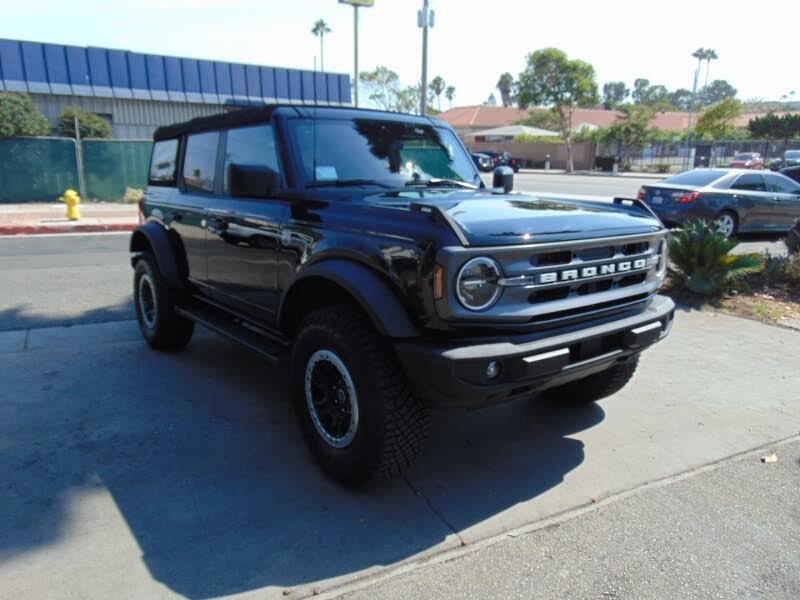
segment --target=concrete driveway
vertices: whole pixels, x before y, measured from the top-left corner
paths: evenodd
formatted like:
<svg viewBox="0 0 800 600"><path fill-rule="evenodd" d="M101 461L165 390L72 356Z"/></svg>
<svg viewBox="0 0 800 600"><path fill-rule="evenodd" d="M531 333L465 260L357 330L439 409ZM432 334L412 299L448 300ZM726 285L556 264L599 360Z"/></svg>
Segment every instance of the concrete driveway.
<svg viewBox="0 0 800 600"><path fill-rule="evenodd" d="M202 332L181 355L157 354L146 348L131 320L47 328L0 331L0 507L0 598L212 597L235 594L264 598L302 597L487 538L522 529L542 519L800 432L799 388L800 343L797 333L731 317L684 311L677 316L672 336L645 355L631 386L597 406L578 410L535 402L520 402L475 412L436 414L428 447L405 479L357 493L330 482L314 465L298 435L288 401L283 369L267 368L257 356Z"/></svg>

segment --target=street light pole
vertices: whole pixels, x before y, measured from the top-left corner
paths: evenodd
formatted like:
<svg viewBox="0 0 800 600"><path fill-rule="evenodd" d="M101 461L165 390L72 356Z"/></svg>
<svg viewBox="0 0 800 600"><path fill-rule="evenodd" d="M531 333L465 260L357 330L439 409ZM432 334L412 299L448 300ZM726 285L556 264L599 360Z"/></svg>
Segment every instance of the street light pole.
<svg viewBox="0 0 800 600"><path fill-rule="evenodd" d="M423 32L422 61L421 91L420 108L420 114L424 116L427 110L427 65L428 43L428 29L434 25L434 12L429 10L429 0L423 0L423 6L422 10L418 11L418 27L422 28Z"/></svg>
<svg viewBox="0 0 800 600"><path fill-rule="evenodd" d="M358 55L358 14L359 6L354 4L354 83L354 104L356 108L359 106L359 78Z"/></svg>
<svg viewBox="0 0 800 600"><path fill-rule="evenodd" d="M699 74L699 62L695 72L694 79L691 102L690 104L687 124L686 139L686 154L684 162L684 170L688 169L690 154L690 148L691 128L693 112L695 106L698 80Z"/></svg>

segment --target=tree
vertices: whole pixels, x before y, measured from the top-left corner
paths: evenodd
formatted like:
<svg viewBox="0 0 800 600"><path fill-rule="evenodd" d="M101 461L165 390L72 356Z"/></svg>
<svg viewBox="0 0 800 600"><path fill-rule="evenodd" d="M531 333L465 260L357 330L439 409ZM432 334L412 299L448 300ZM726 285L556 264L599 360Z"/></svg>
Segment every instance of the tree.
<svg viewBox="0 0 800 600"><path fill-rule="evenodd" d="M446 84L444 79L440 76L435 76L430 83L430 89L436 97L437 105L438 110L441 111L441 100L440 102L441 94L446 90Z"/></svg>
<svg viewBox="0 0 800 600"><path fill-rule="evenodd" d="M63 134L69 137L76 137L75 128L75 118L77 118L81 138L109 138L112 134L111 126L102 118L95 114L86 112L78 107L70 106L66 106L56 119Z"/></svg>
<svg viewBox="0 0 800 600"><path fill-rule="evenodd" d="M553 111L545 109L537 109L530 112L528 117L517 124L525 125L541 129L553 131L560 131L560 123L558 117Z"/></svg>
<svg viewBox="0 0 800 600"><path fill-rule="evenodd" d="M497 105L497 101L495 95L491 92L485 103L487 105L491 106L495 106Z"/></svg>
<svg viewBox="0 0 800 600"><path fill-rule="evenodd" d="M633 90L631 94L632 99L635 104L643 104L647 96L647 91L650 87L650 80L643 78L637 78L634 82L634 86Z"/></svg>
<svg viewBox="0 0 800 600"><path fill-rule="evenodd" d="M794 137L800 135L800 115L787 113L779 116L771 112L763 117L757 117L750 120L748 124L748 129L754 137L759 138L766 139L770 141L778 139L783 141L783 155L787 151L789 140Z"/></svg>
<svg viewBox="0 0 800 600"><path fill-rule="evenodd" d="M736 131L735 121L743 114L744 110L742 103L734 98L728 97L706 109L699 117L695 129L698 134L710 136L714 142L715 141L729 138L734 136ZM712 148L712 163L714 159Z"/></svg>
<svg viewBox="0 0 800 600"><path fill-rule="evenodd" d="M501 73L496 86L501 95L501 99L503 107L508 107L512 106L513 100L514 79L510 72Z"/></svg>
<svg viewBox="0 0 800 600"><path fill-rule="evenodd" d="M359 74L360 84L364 86L368 98L375 104L377 108L390 111L396 111L398 103L398 95L400 92L400 84L398 74L387 67L383 66L377 66L374 71L368 72L364 71Z"/></svg>
<svg viewBox="0 0 800 600"><path fill-rule="evenodd" d="M710 69L710 61L720 58L714 49L705 49L705 59L707 63L705 80L704 87L708 86L709 73Z"/></svg>
<svg viewBox="0 0 800 600"><path fill-rule="evenodd" d="M608 110L615 108L624 102L630 94L630 91L623 81L612 81L604 84L602 90L604 108Z"/></svg>
<svg viewBox="0 0 800 600"><path fill-rule="evenodd" d="M518 86L518 101L520 108L526 108L531 105L540 105L549 106L558 117L559 126L567 148L567 171L574 171L571 136L573 112L575 108L595 105L598 100L598 91L595 79L595 69L588 63L577 59L569 60L565 52L555 48L547 48L528 54L526 69L519 75Z"/></svg>
<svg viewBox="0 0 800 600"><path fill-rule="evenodd" d="M323 19L318 19L314 24L311 32L314 36L319 37L320 45L320 71L324 71L324 36L332 31Z"/></svg>
<svg viewBox="0 0 800 600"><path fill-rule="evenodd" d="M655 116L655 110L649 106L641 105L626 105L619 108L624 113L608 129L605 133L603 142L616 143L622 164L630 164L629 154L632 150L643 148L648 141L650 133L649 125Z"/></svg>
<svg viewBox="0 0 800 600"><path fill-rule="evenodd" d="M10 92L0 92L0 138L19 136L32 136L47 135L51 128L46 118L39 112L31 99L29 95Z"/></svg>
<svg viewBox="0 0 800 600"><path fill-rule="evenodd" d="M736 96L737 90L731 84L724 80L715 80L704 88L698 93L700 106L705 107L715 104L726 98L732 98Z"/></svg>
<svg viewBox="0 0 800 600"><path fill-rule="evenodd" d="M689 90L684 88L680 88L668 94L667 99L669 103L679 110L684 111L688 111L691 109L692 99L692 92Z"/></svg>
<svg viewBox="0 0 800 600"><path fill-rule="evenodd" d="M452 103L455 96L456 88L453 86L448 86L445 90L445 96L447 99L449 103L449 108L452 109Z"/></svg>

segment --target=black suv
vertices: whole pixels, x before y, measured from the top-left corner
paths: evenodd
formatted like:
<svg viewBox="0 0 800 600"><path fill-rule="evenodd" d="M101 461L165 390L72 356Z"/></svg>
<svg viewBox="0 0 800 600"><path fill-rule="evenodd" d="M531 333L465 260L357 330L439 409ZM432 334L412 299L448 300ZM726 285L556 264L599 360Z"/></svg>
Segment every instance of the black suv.
<svg viewBox="0 0 800 600"><path fill-rule="evenodd" d="M140 207L143 222L131 237L135 308L143 337L155 349L174 352L189 343L195 323L239 341L276 363L287 360L298 422L313 453L328 473L350 485L395 475L411 464L423 445L430 407L475 407L543 393L566 404L590 403L620 390L634 373L641 350L669 334L675 305L657 293L667 269L667 231L653 214L636 200L609 204L556 200L511 194L513 175L506 166L495 173L496 188L485 188L469 154L446 123L423 117L336 107L267 106L198 119L156 131L148 186Z"/></svg>

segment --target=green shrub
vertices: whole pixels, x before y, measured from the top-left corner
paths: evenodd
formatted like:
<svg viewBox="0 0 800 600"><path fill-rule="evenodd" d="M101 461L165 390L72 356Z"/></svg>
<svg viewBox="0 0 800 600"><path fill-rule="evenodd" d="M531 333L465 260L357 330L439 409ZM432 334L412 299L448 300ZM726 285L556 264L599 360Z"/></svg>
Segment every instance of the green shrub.
<svg viewBox="0 0 800 600"><path fill-rule="evenodd" d="M77 107L68 106L63 109L57 119L60 128L64 135L71 137L76 137L75 132L75 117L77 117L81 138L109 138L112 134L111 126L101 117L92 113L88 113Z"/></svg>
<svg viewBox="0 0 800 600"><path fill-rule="evenodd" d="M670 271L679 283L694 293L710 296L715 296L729 290L735 283L746 275L762 271L764 267L764 260L757 254L731 255L730 251L739 243L734 240L728 240L710 224L704 221L689 222L681 229L674 233L670 242L670 258L675 267Z"/></svg>
<svg viewBox="0 0 800 600"><path fill-rule="evenodd" d="M40 113L29 96L25 94L9 92L0 92L0 138L19 136L41 136L50 133L50 125L46 118Z"/></svg>
<svg viewBox="0 0 800 600"><path fill-rule="evenodd" d="M655 173L663 173L665 174L670 172L672 165L669 163L657 163L653 166Z"/></svg>
<svg viewBox="0 0 800 600"><path fill-rule="evenodd" d="M603 171L612 171L615 160L615 156L597 156L595 159L595 169Z"/></svg>
<svg viewBox="0 0 800 600"><path fill-rule="evenodd" d="M126 204L133 204L137 203L142 200L144 192L142 189L136 188L126 187L122 202Z"/></svg>
<svg viewBox="0 0 800 600"><path fill-rule="evenodd" d="M800 254L800 221L798 221L787 237L784 241L787 247L790 254Z"/></svg>

